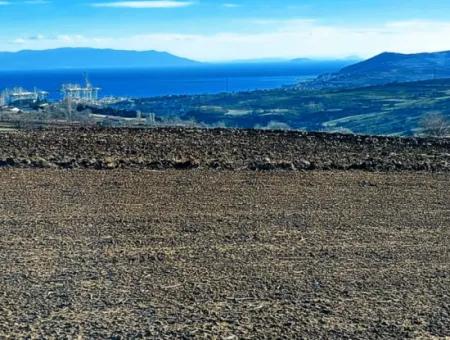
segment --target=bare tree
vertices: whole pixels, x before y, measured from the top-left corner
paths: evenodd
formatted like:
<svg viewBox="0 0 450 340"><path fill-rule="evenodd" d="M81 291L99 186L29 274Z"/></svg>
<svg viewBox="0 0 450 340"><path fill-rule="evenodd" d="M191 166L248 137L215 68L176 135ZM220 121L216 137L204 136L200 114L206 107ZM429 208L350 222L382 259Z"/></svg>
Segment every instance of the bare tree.
<svg viewBox="0 0 450 340"><path fill-rule="evenodd" d="M435 137L440 138L445 137L450 135L450 122L445 116L440 113L428 113L422 117L419 123L419 127L420 127L423 135L431 137Z"/></svg>

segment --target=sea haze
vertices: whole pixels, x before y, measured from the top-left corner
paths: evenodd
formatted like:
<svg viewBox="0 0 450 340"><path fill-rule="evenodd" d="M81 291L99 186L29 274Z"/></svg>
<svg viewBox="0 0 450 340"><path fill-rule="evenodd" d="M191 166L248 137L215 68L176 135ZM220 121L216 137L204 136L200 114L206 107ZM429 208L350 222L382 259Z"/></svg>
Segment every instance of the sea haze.
<svg viewBox="0 0 450 340"><path fill-rule="evenodd" d="M351 62L336 61L304 63L290 62L271 63L209 64L193 67L173 68L120 69L80 70L10 71L0 71L0 89L15 87L34 88L50 92L50 98L55 99L59 98L61 85L65 83L84 83L84 73L87 73L90 80L94 85L102 88L101 96L151 97L173 95L213 94L223 92L233 92L275 88L292 85L300 81L313 78L320 74L337 71Z"/></svg>

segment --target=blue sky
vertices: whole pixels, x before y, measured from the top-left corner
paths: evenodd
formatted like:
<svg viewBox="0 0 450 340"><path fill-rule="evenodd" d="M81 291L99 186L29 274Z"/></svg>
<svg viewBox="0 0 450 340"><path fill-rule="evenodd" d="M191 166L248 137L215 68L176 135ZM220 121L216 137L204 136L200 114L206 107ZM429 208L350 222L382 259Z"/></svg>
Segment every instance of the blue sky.
<svg viewBox="0 0 450 340"><path fill-rule="evenodd" d="M384 51L410 52L450 50L450 0L243 0L192 0L134 1L92 0L65 1L61 0L0 0L0 50L10 51L64 47L92 47L142 50L157 49L199 60L214 61L238 59L311 57L328 58L352 56L368 57Z"/></svg>

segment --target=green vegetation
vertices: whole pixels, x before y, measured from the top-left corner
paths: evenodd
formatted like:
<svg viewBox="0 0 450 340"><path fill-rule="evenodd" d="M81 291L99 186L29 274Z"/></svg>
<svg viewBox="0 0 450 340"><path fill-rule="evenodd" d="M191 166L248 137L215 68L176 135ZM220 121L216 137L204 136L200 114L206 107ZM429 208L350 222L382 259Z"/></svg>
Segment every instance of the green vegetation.
<svg viewBox="0 0 450 340"><path fill-rule="evenodd" d="M353 89L326 89L310 90L295 88L283 88L271 90L211 95L185 96L172 96L131 100L103 107L94 107L80 105L69 115L64 104L51 104L42 109L19 110L15 111L8 109L0 111L0 122L64 122L70 117L70 122L95 124L101 116L107 123L112 118L115 125L122 118L134 118L138 115L143 118L152 117L151 125L222 128L292 129L299 130L350 133L373 135L389 135L406 136L419 135L443 137L449 135L450 107L450 79L416 82L398 83ZM431 120L430 117L440 118Z"/></svg>
<svg viewBox="0 0 450 340"><path fill-rule="evenodd" d="M419 82L394 84L354 89L304 90L290 88L229 94L194 96L177 96L143 99L120 104L121 108L131 108L145 112L154 112L160 119L168 121L178 120L195 122L199 125L246 128L269 128L274 127L298 129L313 131L350 132L361 134L372 134L410 136L420 134L422 130L420 122L425 115L436 112L446 118L450 118L450 79Z"/></svg>

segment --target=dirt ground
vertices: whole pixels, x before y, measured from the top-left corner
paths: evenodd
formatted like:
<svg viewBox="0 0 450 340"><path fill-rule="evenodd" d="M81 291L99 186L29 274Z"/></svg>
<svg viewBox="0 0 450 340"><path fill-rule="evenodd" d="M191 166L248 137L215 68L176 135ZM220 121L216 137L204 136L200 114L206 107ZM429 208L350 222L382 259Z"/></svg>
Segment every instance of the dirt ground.
<svg viewBox="0 0 450 340"><path fill-rule="evenodd" d="M264 338L441 338L450 334L450 173L375 173L351 171L319 172L269 172L194 170L177 171L111 170L1 169L0 177L0 338L71 338L217 338L221 339Z"/></svg>
<svg viewBox="0 0 450 340"><path fill-rule="evenodd" d="M270 131L254 130L163 128L145 129L110 129L75 128L71 129L22 130L11 133L0 133L0 167L19 168L106 169L138 169L142 170L195 169L259 170L266 171L278 170L291 171L340 170L450 172L450 139L436 139L381 137L299 132L295 131Z"/></svg>

